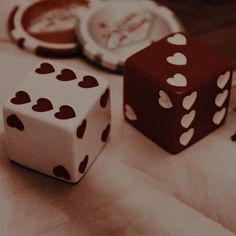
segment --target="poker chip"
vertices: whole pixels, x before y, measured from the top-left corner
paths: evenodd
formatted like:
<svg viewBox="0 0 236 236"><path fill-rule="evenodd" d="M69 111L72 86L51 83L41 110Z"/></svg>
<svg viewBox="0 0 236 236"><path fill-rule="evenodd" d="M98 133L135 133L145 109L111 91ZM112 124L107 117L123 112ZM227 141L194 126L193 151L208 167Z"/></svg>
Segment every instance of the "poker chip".
<svg viewBox="0 0 236 236"><path fill-rule="evenodd" d="M124 63L127 58L138 51L148 46L153 42L158 40L167 35L175 32L184 31L183 26L173 12L166 7L149 0L143 1L125 0L121 1L109 0L111 1L95 2L95 1L91 4L91 8L87 11L82 13L79 18L76 27L76 29L78 40L86 57L98 65L113 71L122 72Z"/></svg>
<svg viewBox="0 0 236 236"><path fill-rule="evenodd" d="M8 31L11 37L17 44L21 48L26 49L40 56L55 57L66 57L78 54L79 48L75 32L75 28L77 17L84 11L88 10L90 2L90 0L42 0L26 1L26 0L17 4L9 16L8 23Z"/></svg>

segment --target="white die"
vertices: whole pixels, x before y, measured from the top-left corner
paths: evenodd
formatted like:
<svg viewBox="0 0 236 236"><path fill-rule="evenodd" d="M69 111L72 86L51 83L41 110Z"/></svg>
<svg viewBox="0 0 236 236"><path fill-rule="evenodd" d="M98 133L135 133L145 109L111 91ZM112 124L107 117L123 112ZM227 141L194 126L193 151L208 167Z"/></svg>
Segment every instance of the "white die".
<svg viewBox="0 0 236 236"><path fill-rule="evenodd" d="M50 62L43 62L34 69L24 81L16 92L5 103L3 109L6 143L9 157L12 161L40 172L47 175L66 181L74 183L80 179L95 159L107 141L110 133L110 92L108 83L106 80L89 75L85 72Z"/></svg>

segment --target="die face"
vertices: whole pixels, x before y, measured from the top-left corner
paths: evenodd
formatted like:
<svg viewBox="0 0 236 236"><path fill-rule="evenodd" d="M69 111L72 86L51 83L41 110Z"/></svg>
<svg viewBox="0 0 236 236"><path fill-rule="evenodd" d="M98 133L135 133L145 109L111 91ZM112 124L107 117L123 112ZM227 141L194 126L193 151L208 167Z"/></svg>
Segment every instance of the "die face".
<svg viewBox="0 0 236 236"><path fill-rule="evenodd" d="M176 126L173 133L174 138L175 142L173 142L171 153L178 153L188 147L194 144L224 124L227 116L228 109L230 97L231 82L230 78L223 89L217 87L217 79L220 76L215 76L211 83L206 86L199 88L199 90L193 92L183 98L182 99L182 107L180 103L178 114L176 121ZM189 103L187 103L185 99L189 99ZM220 74L225 74L225 69L224 71ZM195 103L191 102L191 98ZM195 92L196 92L196 96L194 96Z"/></svg>
<svg viewBox="0 0 236 236"><path fill-rule="evenodd" d="M35 170L47 175L57 178L58 177L66 181L73 182L75 179L74 173L72 172L75 160L74 161L73 144L73 140L69 132L67 132L63 129L53 126L46 122L34 119L30 116L25 114L17 113L13 110L6 108L3 109L6 141L9 157L12 160L17 163ZM63 166L67 173L67 177L62 175L61 177L54 175L53 170L56 166ZM24 127L22 130L20 126Z"/></svg>
<svg viewBox="0 0 236 236"><path fill-rule="evenodd" d="M111 115L110 112L110 90L108 84L105 80L96 78L84 72L79 71L56 64L41 63L26 79L16 91L7 101L4 105L3 111L5 124L6 141L10 158L15 162L45 174L64 181L75 183L84 175L89 167L93 162L107 141L109 136Z"/></svg>
<svg viewBox="0 0 236 236"><path fill-rule="evenodd" d="M108 88L108 83L104 79L98 78L80 70L74 70L73 68L69 68L59 64L44 62L36 66L20 86L9 98L5 105L10 109L14 109L16 113L20 112L21 113L30 114L33 118L43 120L50 123L52 125L59 126L66 129L70 129L73 131L77 124L79 119L81 119L88 114L91 108L100 98L101 94ZM27 94L29 101L28 103L24 101L24 94Z"/></svg>
<svg viewBox="0 0 236 236"><path fill-rule="evenodd" d="M109 138L111 126L110 101L110 95L107 99L106 105L105 107L105 102L101 102L105 93L105 97L108 90L106 90L102 96L101 95L101 100L96 103L93 108L88 115L82 122L78 124L78 127L76 131L76 135L74 137L74 148L77 159L76 157L75 161L75 165L77 168L78 179L83 176L94 161L104 146L107 142ZM96 122L93 122L95 118Z"/></svg>
<svg viewBox="0 0 236 236"><path fill-rule="evenodd" d="M205 88L204 89L203 93L208 95L208 99L203 100L203 98L202 97L202 102L203 106L199 107L200 113L202 116L199 120L204 120L205 117L205 122L209 121L211 125L209 129L213 130L222 125L226 119L227 116L230 99L231 92L232 76L232 70L228 68L225 68L225 69L216 75L209 86ZM209 93L210 89L214 91L214 93ZM219 81L223 81L224 79L224 82L220 84ZM204 112L207 115L203 116ZM208 104L206 106L206 102L207 100ZM211 119L206 119L209 118Z"/></svg>
<svg viewBox="0 0 236 236"><path fill-rule="evenodd" d="M232 78L232 69L228 61L217 54L200 46L186 36L178 33L170 36L157 43L130 57L125 64L124 85L124 111L126 120L143 133L170 153L176 154L190 146L198 141L222 125L226 119L229 101ZM179 52L183 55L178 54L173 57L167 55L173 55ZM200 58L207 55L207 61Z"/></svg>
<svg viewBox="0 0 236 236"><path fill-rule="evenodd" d="M153 82L156 86L160 86L165 91L175 94L186 94L193 90L195 90L204 85L210 83L213 75L223 70L225 67L230 68L230 64L228 60L209 49L202 46L197 42L186 35L181 33L179 33L170 35L146 48L127 59L133 62L131 63L138 65L144 69L148 75L147 78ZM172 37L180 36L184 38L181 44L178 44L177 40L173 40Z"/></svg>
<svg viewBox="0 0 236 236"><path fill-rule="evenodd" d="M157 143L165 149L172 144L173 137L172 132L175 126L175 122L174 115L172 115L176 113L176 107L172 98L166 98L164 94L159 95L160 91L163 91L159 88L156 88L150 81L145 79L145 74L139 71L137 72L133 70L133 63L126 65L124 76L124 111L125 117L128 122L147 136L152 140Z"/></svg>

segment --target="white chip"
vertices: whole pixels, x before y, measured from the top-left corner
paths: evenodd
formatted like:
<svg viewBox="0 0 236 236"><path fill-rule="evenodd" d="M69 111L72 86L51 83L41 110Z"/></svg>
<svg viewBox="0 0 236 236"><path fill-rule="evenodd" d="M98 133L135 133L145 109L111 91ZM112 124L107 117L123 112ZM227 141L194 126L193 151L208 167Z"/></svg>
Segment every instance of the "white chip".
<svg viewBox="0 0 236 236"><path fill-rule="evenodd" d="M78 39L81 45L86 45L85 55L96 63L110 70L116 71L122 69L124 63L128 57L150 45L151 42L156 41L171 33L183 31L182 25L172 11L165 7L148 0L142 1L126 0L120 1L110 0L112 1L96 2L94 1L89 10L80 15L76 29ZM92 56L96 50L97 54Z"/></svg>

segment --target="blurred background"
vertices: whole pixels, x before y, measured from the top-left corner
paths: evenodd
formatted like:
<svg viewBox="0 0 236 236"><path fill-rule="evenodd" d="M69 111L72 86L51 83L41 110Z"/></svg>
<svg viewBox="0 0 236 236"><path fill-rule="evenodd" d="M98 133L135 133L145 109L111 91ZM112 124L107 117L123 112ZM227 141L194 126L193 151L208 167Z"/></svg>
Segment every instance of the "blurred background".
<svg viewBox="0 0 236 236"><path fill-rule="evenodd" d="M214 49L230 58L233 62L236 68L236 1L234 0L154 0L171 8L181 20L187 32L198 39L204 44ZM0 50L3 47L3 43L7 43L9 41L5 26L10 11L16 0L0 0L0 20L1 24L0 31Z"/></svg>

